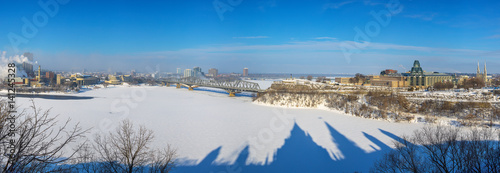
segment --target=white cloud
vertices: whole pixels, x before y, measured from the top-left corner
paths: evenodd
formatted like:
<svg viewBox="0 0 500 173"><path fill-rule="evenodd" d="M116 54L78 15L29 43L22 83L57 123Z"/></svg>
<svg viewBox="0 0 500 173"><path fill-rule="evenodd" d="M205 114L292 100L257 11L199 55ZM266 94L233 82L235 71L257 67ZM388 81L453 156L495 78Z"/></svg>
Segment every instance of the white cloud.
<svg viewBox="0 0 500 173"><path fill-rule="evenodd" d="M486 39L500 39L500 34L497 34L493 35L486 37Z"/></svg>
<svg viewBox="0 0 500 173"><path fill-rule="evenodd" d="M437 17L437 13L428 13L424 14L419 14L405 15L404 17L410 18L423 20L426 21L431 21L433 20L436 15Z"/></svg>
<svg viewBox="0 0 500 173"><path fill-rule="evenodd" d="M353 41L339 41L329 40L327 41L313 41L289 42L284 44L266 45L224 45L201 48L184 49L173 51L154 52L153 54L159 54L176 55L188 53L189 54L204 54L229 53L238 53L242 51L256 51L260 52L267 51L324 51L341 52L343 44L354 45L357 43ZM481 50L463 49L441 48L415 46L391 44L385 43L376 43L372 42L367 44L368 46L359 49L361 54L376 51L382 51L386 54L390 54L394 51L414 51L407 54L416 54L420 53L440 55L463 56L494 56L498 55L492 51Z"/></svg>
<svg viewBox="0 0 500 173"><path fill-rule="evenodd" d="M328 37L317 37L314 39L321 40L335 40L338 38Z"/></svg>
<svg viewBox="0 0 500 173"><path fill-rule="evenodd" d="M366 5L372 6L381 5L385 5L385 3L381 2L375 2L371 0L365 0L364 3Z"/></svg>
<svg viewBox="0 0 500 173"><path fill-rule="evenodd" d="M324 5L324 9L337 9L345 5L350 4L356 1L352 0L347 0L349 1L345 1L337 3L328 3Z"/></svg>
<svg viewBox="0 0 500 173"><path fill-rule="evenodd" d="M270 38L267 36L248 36L244 37L233 37L233 39L255 39Z"/></svg>

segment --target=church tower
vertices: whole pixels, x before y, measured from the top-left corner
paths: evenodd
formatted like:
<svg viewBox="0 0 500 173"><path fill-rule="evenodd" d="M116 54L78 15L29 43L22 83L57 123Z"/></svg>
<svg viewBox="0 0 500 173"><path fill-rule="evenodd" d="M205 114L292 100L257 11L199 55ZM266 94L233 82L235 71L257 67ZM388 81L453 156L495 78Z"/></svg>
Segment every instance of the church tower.
<svg viewBox="0 0 500 173"><path fill-rule="evenodd" d="M480 73L481 75L480 71L480 67L479 62L478 60L477 70L476 77L480 77Z"/></svg>
<svg viewBox="0 0 500 173"><path fill-rule="evenodd" d="M485 61L484 67L484 71L483 78L484 82L487 82L487 72L486 63Z"/></svg>

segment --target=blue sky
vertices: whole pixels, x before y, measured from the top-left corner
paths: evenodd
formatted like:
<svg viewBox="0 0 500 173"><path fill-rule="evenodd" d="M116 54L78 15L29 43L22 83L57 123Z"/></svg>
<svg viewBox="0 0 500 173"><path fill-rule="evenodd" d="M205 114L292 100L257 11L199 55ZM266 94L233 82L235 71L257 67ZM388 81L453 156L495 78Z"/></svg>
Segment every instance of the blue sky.
<svg viewBox="0 0 500 173"><path fill-rule="evenodd" d="M457 72L475 72L478 61L487 62L489 73L500 73L500 37L500 1L430 1L408 0L319 0L315 1L299 0L198 0L133 1L113 0L104 1L92 0L40 0L44 3L57 3L57 12L51 13L55 8L50 5L48 13L38 1L0 1L0 49L10 55L20 54L25 51L33 52L37 61L45 68L55 70L103 70L120 71L156 69L163 71L173 71L177 68L191 68L199 65L205 72L209 68L218 68L220 72L241 72L244 67L248 67L251 73L356 73L375 74L388 67L402 71L410 68L414 59L419 59L424 69L428 71ZM37 31L26 29L26 25L33 25Z"/></svg>

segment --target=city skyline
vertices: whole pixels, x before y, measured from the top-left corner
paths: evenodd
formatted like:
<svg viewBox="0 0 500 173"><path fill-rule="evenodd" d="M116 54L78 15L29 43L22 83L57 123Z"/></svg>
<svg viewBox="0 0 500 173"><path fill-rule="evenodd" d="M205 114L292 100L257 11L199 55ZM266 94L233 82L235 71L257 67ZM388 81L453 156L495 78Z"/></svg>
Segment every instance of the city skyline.
<svg viewBox="0 0 500 173"><path fill-rule="evenodd" d="M500 2L492 1L471 2L467 1L454 2L386 1L316 1L312 2L298 1L236 1L242 3L232 4L222 1L175 1L142 3L138 2L94 1L58 3L56 11L53 5L48 10L36 2L26 1L4 2L0 8L4 13L0 17L4 23L0 33L4 37L0 41L0 51L6 51L7 57L21 54L26 51L34 53L35 60L47 68L58 70L100 70L127 71L134 69L141 71L158 68L162 71L176 72L177 68L185 69L198 66L203 69L216 68L222 73L240 72L246 66L254 73L356 73L373 74L385 69L407 71L416 58L426 65L426 70L453 73L475 73L477 60L491 67L500 66L498 45L500 45L500 13L496 10ZM229 5L232 10L214 8L214 2ZM33 25L37 32L24 29L27 25ZM500 73L497 68L490 68L488 73ZM390 19L385 17L380 14L390 14ZM43 21L44 13L47 20Z"/></svg>

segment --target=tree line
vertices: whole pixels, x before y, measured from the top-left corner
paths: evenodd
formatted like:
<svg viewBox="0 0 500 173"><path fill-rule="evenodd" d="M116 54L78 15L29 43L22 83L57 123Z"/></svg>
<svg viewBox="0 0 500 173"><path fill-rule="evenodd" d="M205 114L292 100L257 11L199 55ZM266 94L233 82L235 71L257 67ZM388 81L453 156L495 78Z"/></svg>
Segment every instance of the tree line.
<svg viewBox="0 0 500 173"><path fill-rule="evenodd" d="M471 130L464 130L459 128L438 126L436 127L427 126L420 130L416 130L411 137L406 136L394 141L395 149L387 153L380 159L376 161L370 172L397 173L424 173L428 172L457 173L467 172L474 173L496 173L500 172L500 133L495 129L489 128L483 129L475 128Z"/></svg>

